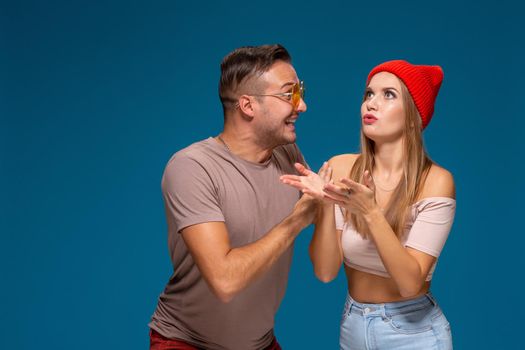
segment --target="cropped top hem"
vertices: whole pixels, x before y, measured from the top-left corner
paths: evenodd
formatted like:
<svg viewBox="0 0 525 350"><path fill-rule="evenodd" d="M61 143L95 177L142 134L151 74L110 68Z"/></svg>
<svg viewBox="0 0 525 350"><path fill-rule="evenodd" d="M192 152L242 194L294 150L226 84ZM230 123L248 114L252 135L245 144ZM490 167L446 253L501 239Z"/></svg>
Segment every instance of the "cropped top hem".
<svg viewBox="0 0 525 350"><path fill-rule="evenodd" d="M367 268L363 266L358 265L351 263L349 263L345 261L344 263L345 265L346 266L359 271L363 272L380 276L380 277L391 278L391 276L387 273L385 273L381 271L377 271L373 269Z"/></svg>
<svg viewBox="0 0 525 350"><path fill-rule="evenodd" d="M386 278L391 278L390 274L387 272L378 271L373 269L368 268L358 265L350 263L346 261L344 261L344 265L347 267L363 272L381 277ZM427 280L427 282L432 280L432 274L428 274L425 280L426 282Z"/></svg>

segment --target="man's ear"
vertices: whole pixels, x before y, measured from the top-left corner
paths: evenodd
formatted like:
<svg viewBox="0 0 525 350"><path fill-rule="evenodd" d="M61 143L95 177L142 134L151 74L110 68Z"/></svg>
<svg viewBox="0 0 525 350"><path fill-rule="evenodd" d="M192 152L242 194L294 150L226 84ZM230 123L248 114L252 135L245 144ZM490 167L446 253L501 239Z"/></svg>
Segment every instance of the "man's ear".
<svg viewBox="0 0 525 350"><path fill-rule="evenodd" d="M253 118L255 114L254 111L254 101L252 96L247 95L243 95L239 97L238 101L239 109L241 110L242 114Z"/></svg>

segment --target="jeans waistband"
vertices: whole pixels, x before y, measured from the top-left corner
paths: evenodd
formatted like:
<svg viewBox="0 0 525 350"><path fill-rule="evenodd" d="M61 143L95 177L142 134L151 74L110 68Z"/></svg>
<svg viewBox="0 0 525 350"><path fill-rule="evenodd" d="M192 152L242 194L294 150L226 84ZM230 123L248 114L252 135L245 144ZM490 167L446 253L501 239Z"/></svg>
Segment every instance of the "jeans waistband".
<svg viewBox="0 0 525 350"><path fill-rule="evenodd" d="M381 315L386 315L384 314L393 315L408 313L425 308L436 306L437 304L434 298L430 292L429 292L421 296L413 299L403 301L386 303L362 303L355 301L348 293L347 300L348 312L352 312L364 315L374 314Z"/></svg>

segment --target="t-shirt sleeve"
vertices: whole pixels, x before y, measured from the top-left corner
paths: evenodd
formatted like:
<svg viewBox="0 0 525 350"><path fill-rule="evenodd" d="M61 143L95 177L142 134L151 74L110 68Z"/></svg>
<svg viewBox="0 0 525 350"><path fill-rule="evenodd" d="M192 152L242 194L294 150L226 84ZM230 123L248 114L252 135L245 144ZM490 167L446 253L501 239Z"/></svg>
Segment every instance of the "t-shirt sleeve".
<svg viewBox="0 0 525 350"><path fill-rule="evenodd" d="M340 206L336 204L334 207L335 221L335 225L337 230L343 230L344 222L345 222L343 210Z"/></svg>
<svg viewBox="0 0 525 350"><path fill-rule="evenodd" d="M217 221L225 221L219 202L218 193L213 183L211 176L204 166L195 160L187 156L176 156L167 164L162 180L162 191L168 223L174 224L177 232L189 226L201 223Z"/></svg>
<svg viewBox="0 0 525 350"><path fill-rule="evenodd" d="M452 226L455 214L456 205L456 201L452 199L433 199L431 200L424 200L418 205L416 209L418 213L413 225L410 230L405 245L438 258L445 244Z"/></svg>
<svg viewBox="0 0 525 350"><path fill-rule="evenodd" d="M296 158L295 162L297 162L304 165L307 169L311 169L310 168L304 157L302 153L297 145L298 144L294 144L294 146L296 153Z"/></svg>

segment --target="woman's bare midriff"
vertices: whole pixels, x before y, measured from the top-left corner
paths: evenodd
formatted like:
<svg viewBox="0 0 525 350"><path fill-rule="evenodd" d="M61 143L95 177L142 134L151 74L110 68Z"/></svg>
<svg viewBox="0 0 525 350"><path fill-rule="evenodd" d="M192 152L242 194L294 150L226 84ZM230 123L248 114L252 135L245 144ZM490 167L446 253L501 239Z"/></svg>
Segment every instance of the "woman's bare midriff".
<svg viewBox="0 0 525 350"><path fill-rule="evenodd" d="M381 303L402 301L416 298L428 292L430 285L430 281L426 281L418 294L410 297L405 297L401 296L395 283L392 278L387 278L357 270L349 267L345 265L345 272L347 276L349 294L355 301L363 303Z"/></svg>

